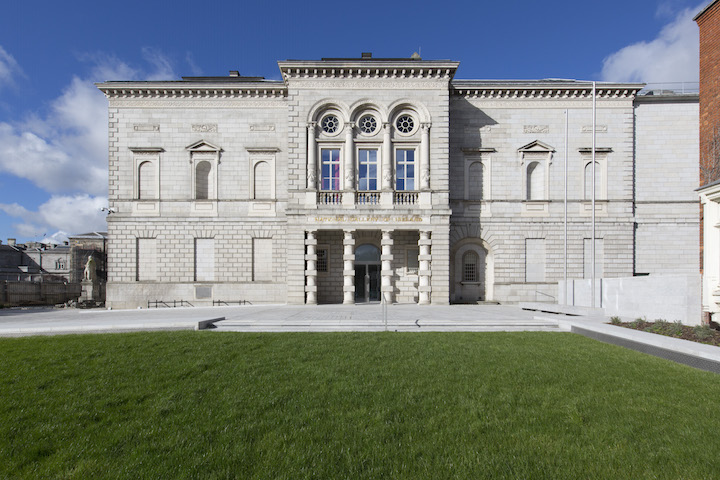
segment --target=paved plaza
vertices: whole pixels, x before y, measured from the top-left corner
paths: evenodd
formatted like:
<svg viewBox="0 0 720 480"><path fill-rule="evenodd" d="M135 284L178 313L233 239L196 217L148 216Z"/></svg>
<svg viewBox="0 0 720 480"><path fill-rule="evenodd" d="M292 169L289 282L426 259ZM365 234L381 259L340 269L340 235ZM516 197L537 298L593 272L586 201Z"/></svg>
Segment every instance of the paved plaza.
<svg viewBox="0 0 720 480"><path fill-rule="evenodd" d="M633 349L703 369L720 373L720 348L688 341L610 325L608 318L597 314L571 316L523 309L513 305L475 305L425 306L397 304L387 306L377 303L352 305L291 306L287 305L260 305L122 310L92 310L37 308L18 308L0 309L0 337L16 337L20 336L174 330L206 330L220 334L227 332L461 332L521 331L573 332L598 340Z"/></svg>
<svg viewBox="0 0 720 480"><path fill-rule="evenodd" d="M555 331L562 329L559 321L551 318L538 318L537 312L527 311L515 306L487 305L454 305L450 306L384 305L376 303L369 304L304 306L270 305L226 306L195 308L173 308L122 310L92 310L33 308L16 308L0 310L0 336L6 336L181 329L193 329L210 325L214 331L251 331L255 332L310 331L473 331Z"/></svg>

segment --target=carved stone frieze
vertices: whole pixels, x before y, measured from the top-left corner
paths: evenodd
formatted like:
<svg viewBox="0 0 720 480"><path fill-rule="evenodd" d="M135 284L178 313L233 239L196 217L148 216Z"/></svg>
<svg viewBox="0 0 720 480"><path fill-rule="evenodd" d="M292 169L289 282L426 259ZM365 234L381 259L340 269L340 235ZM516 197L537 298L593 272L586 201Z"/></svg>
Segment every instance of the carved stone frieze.
<svg viewBox="0 0 720 480"><path fill-rule="evenodd" d="M244 99L185 99L169 100L146 98L148 99L136 98L116 98L109 100L110 106L118 108L128 107L147 108L171 108L175 107L198 108L212 108L216 109L229 108L260 108L264 109L275 108L286 108L287 106L283 99L268 99L264 100Z"/></svg>
<svg viewBox="0 0 720 480"><path fill-rule="evenodd" d="M201 133L216 133L218 130L218 125L214 123L209 123L207 124L192 124L191 128L192 132Z"/></svg>
<svg viewBox="0 0 720 480"><path fill-rule="evenodd" d="M158 124L133 124L133 131L140 132L159 132L160 130L160 125Z"/></svg>
<svg viewBox="0 0 720 480"><path fill-rule="evenodd" d="M524 125L523 132L526 133L544 134L549 133L549 126L547 125Z"/></svg>
<svg viewBox="0 0 720 480"><path fill-rule="evenodd" d="M596 125L596 133L607 133L608 129L608 125ZM586 125L582 127L582 133L592 133L592 125Z"/></svg>
<svg viewBox="0 0 720 480"><path fill-rule="evenodd" d="M257 132L274 132L276 128L274 124L251 124L250 127L250 131Z"/></svg>

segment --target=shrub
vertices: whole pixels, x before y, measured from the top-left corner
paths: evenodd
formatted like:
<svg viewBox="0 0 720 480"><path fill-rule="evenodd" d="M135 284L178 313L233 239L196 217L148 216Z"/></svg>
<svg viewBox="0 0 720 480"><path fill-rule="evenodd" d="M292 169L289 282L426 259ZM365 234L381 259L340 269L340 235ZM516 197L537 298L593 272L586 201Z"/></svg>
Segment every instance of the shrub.
<svg viewBox="0 0 720 480"><path fill-rule="evenodd" d="M699 340L706 340L712 337L713 333L713 329L708 325L699 325L694 328L694 332Z"/></svg>
<svg viewBox="0 0 720 480"><path fill-rule="evenodd" d="M612 316L610 319L611 324L615 325L619 325L622 323L620 317L616 316Z"/></svg>
<svg viewBox="0 0 720 480"><path fill-rule="evenodd" d="M646 321L645 318L638 317L630 324L632 328L639 329L643 329L645 325Z"/></svg>

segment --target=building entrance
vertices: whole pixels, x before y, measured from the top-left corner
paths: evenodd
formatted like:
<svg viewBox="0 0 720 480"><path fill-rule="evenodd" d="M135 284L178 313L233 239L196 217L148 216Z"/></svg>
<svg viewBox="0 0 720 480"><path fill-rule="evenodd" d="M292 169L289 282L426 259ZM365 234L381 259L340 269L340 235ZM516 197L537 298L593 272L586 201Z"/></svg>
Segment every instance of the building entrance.
<svg viewBox="0 0 720 480"><path fill-rule="evenodd" d="M380 252L379 248L370 244L365 244L356 248L355 253L355 299L356 303L361 302L376 301L380 300L381 271Z"/></svg>

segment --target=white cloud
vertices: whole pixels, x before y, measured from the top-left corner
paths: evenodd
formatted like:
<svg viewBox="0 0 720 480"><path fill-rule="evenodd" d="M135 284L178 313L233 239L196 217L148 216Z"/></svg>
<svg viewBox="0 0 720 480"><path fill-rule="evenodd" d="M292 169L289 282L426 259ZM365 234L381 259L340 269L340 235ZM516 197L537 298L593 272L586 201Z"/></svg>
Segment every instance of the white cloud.
<svg viewBox="0 0 720 480"><path fill-rule="evenodd" d="M0 87L4 85L14 85L14 77L17 75L24 76L20 67L14 58L0 46Z"/></svg>
<svg viewBox="0 0 720 480"><path fill-rule="evenodd" d="M0 123L0 172L5 172L29 180L39 187L51 193L71 193L80 192L96 195L104 195L107 191L107 100L95 86L93 82L109 80L126 80L160 78L167 79L175 78L170 60L157 50L145 47L141 53L150 66L150 72L146 73L134 68L112 56L98 55L86 55L83 59L92 61L95 66L87 78L74 77L58 98L52 101L50 110L44 118L30 113L22 123Z"/></svg>
<svg viewBox="0 0 720 480"><path fill-rule="evenodd" d="M144 47L142 50L142 55L146 62L147 62L154 67L154 70L144 79L149 80L173 80L177 77L172 66L170 59L165 56L160 50L149 47Z"/></svg>
<svg viewBox="0 0 720 480"><path fill-rule="evenodd" d="M671 22L664 26L656 38L648 42L640 42L627 46L605 58L603 62L601 77L603 81L623 81L653 83L686 82L697 82L699 75L699 38L697 26L692 19L704 4L693 9L686 9L677 14ZM664 8L662 12L667 13L668 9Z"/></svg>
<svg viewBox="0 0 720 480"><path fill-rule="evenodd" d="M22 237L36 238L54 232L50 237L59 237L63 232L80 233L107 230L106 215L100 209L107 206L107 198L99 196L95 197L85 194L69 196L53 196L35 211L31 211L16 203L10 204L0 204L0 210L12 217L19 218L23 222L13 225L15 229Z"/></svg>
<svg viewBox="0 0 720 480"><path fill-rule="evenodd" d="M78 233L89 231L106 230L105 216L99 209L107 205L107 100L93 83L102 81L124 80L176 79L171 60L157 49L144 48L141 53L147 65L146 69L132 66L112 55L86 54L79 60L92 63L93 67L87 76L75 76L58 97L51 101L47 113L40 115L34 112L26 112L24 121L0 122L0 172L26 179L53 195L35 213L18 204L0 204L0 211L22 220L13 226L18 235L33 238L55 231ZM22 71L13 58L0 47L0 85L12 82L12 75L22 75Z"/></svg>

